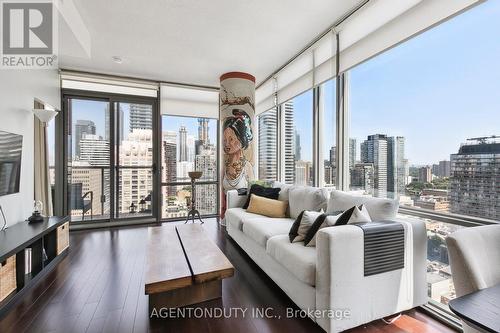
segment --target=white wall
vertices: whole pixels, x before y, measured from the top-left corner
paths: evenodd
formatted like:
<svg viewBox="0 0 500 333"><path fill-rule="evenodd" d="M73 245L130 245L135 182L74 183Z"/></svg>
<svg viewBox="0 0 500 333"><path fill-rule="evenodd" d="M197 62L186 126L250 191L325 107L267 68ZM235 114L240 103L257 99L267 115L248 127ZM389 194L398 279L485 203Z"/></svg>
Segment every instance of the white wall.
<svg viewBox="0 0 500 333"><path fill-rule="evenodd" d="M34 195L34 162L33 157L34 153L33 116L32 111L35 98L60 109L60 97L59 78L57 70L0 70L0 130L23 135L23 147L20 186L20 192L15 194L0 197L0 204L4 211L8 226L23 221L31 215ZM4 220L0 218L0 227Z"/></svg>

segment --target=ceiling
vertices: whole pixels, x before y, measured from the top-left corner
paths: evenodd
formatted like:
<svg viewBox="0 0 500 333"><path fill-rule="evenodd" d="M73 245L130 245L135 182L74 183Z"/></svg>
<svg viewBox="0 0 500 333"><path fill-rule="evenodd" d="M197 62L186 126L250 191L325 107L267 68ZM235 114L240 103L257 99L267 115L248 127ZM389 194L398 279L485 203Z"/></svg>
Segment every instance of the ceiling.
<svg viewBox="0 0 500 333"><path fill-rule="evenodd" d="M214 86L219 86L219 75L231 71L243 71L253 74L259 83L276 70L317 36L358 4L361 0L252 0L147 0L64 0L65 12L60 21L59 64L61 68L153 79L162 81ZM120 56L122 64L115 63L112 56ZM73 1L74 9L67 10L68 1Z"/></svg>

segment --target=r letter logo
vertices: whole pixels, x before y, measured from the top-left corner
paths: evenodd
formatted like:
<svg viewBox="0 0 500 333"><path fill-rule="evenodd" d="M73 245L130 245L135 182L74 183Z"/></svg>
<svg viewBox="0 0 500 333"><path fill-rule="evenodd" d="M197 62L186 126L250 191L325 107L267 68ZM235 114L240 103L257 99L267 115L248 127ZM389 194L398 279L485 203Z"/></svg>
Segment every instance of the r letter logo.
<svg viewBox="0 0 500 333"><path fill-rule="evenodd" d="M55 21L54 8L51 1L29 2L20 2L4 1L1 3L2 31L2 57L1 68L53 68L56 59L55 50Z"/></svg>

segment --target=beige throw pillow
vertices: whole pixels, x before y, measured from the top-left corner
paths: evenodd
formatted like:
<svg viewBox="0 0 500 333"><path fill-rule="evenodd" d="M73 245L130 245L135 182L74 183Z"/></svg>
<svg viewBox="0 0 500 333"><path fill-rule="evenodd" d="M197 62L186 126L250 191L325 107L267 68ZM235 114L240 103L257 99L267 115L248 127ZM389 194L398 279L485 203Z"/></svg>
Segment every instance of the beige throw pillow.
<svg viewBox="0 0 500 333"><path fill-rule="evenodd" d="M253 213L275 218L279 218L286 217L286 212L288 205L288 201L283 201L270 199L252 194L249 205L247 209L247 212Z"/></svg>

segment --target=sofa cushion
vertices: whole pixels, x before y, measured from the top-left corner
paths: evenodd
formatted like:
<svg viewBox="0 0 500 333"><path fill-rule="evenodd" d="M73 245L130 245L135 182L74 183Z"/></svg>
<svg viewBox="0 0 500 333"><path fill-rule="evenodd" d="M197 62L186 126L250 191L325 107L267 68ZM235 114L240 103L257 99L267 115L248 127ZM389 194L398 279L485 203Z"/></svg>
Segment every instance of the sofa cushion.
<svg viewBox="0 0 500 333"><path fill-rule="evenodd" d="M287 236L291 226L293 224L293 220L288 218L274 218L263 217L255 219L246 219L243 224L243 233L256 242L265 248L266 248L267 242L271 237L278 235L283 235L283 234Z"/></svg>
<svg viewBox="0 0 500 333"><path fill-rule="evenodd" d="M390 220L395 218L399 207L399 204L397 200L370 197L366 196L353 195L342 191L335 190L331 192L327 208L327 213L338 211L346 211L354 206L365 205L371 217L372 221L377 221Z"/></svg>
<svg viewBox="0 0 500 333"><path fill-rule="evenodd" d="M226 210L225 215L226 224L231 225L233 228L241 231L242 230L243 220L251 219L256 218L262 218L262 216L257 214L247 212L245 209L239 208L231 208Z"/></svg>
<svg viewBox="0 0 500 333"><path fill-rule="evenodd" d="M327 203L328 197L328 191L322 188L303 186L295 186L289 189L289 195L290 217L294 219L297 218L300 213L305 210L310 211L320 211L321 209L326 210Z"/></svg>
<svg viewBox="0 0 500 333"><path fill-rule="evenodd" d="M277 235L268 240L266 252L279 263L282 265L299 280L312 286L315 286L316 278L316 247L306 247L302 242L294 243L290 243L288 235Z"/></svg>

